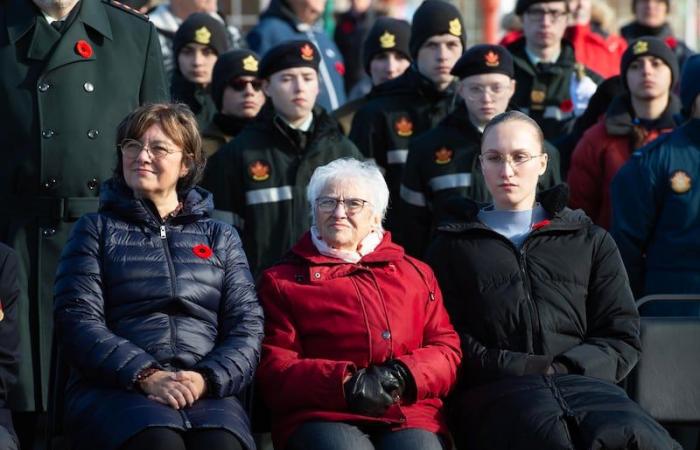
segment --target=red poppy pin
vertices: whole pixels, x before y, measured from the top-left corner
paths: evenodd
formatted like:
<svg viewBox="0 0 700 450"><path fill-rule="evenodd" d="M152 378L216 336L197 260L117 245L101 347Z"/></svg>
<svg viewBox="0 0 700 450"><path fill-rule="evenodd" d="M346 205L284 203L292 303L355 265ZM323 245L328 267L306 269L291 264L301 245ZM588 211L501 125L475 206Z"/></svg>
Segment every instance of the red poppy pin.
<svg viewBox="0 0 700 450"><path fill-rule="evenodd" d="M211 257L213 253L211 248L208 246L204 244L200 244L193 247L193 253L198 257L203 259L207 259Z"/></svg>
<svg viewBox="0 0 700 450"><path fill-rule="evenodd" d="M339 75L344 76L346 71L346 70L345 66L343 62L337 61L335 64L335 69Z"/></svg>
<svg viewBox="0 0 700 450"><path fill-rule="evenodd" d="M667 36L669 37L665 38L665 42L670 49L675 50L678 44L678 41L672 36Z"/></svg>
<svg viewBox="0 0 700 450"><path fill-rule="evenodd" d="M549 225L551 222L552 221L546 219L532 225L532 230L538 230Z"/></svg>
<svg viewBox="0 0 700 450"><path fill-rule="evenodd" d="M86 59L91 57L93 54L93 50L89 43L87 41L83 40L78 40L75 46L75 51L82 57Z"/></svg>
<svg viewBox="0 0 700 450"><path fill-rule="evenodd" d="M561 102L560 106L560 110L565 113L569 113L573 111L574 109L574 105L571 99L566 99Z"/></svg>
<svg viewBox="0 0 700 450"><path fill-rule="evenodd" d="M349 34L354 31L355 27L353 23L349 21L344 21L340 24L340 28L343 34Z"/></svg>

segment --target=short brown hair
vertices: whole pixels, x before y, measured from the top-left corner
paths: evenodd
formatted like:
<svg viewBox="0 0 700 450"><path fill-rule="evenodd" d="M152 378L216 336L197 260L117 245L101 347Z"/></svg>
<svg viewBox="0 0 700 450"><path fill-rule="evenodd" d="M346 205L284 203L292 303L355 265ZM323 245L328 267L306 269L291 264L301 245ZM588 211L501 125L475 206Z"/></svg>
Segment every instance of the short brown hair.
<svg viewBox="0 0 700 450"><path fill-rule="evenodd" d="M202 178L206 163L206 156L202 148L202 142L195 117L187 105L179 103L156 103L143 105L137 108L124 118L118 127L116 140L117 156L117 164L114 170L114 177L124 182L122 153L119 149L120 143L127 139L139 139L152 126L157 124L161 127L166 136L183 150L183 160L188 170L187 174L178 180L176 189L179 196L183 195L196 185Z"/></svg>
<svg viewBox="0 0 700 450"><path fill-rule="evenodd" d="M545 139L542 130L535 120L520 111L512 110L497 115L488 122L485 127L482 134L482 143L483 143L488 132L498 125L508 122L516 121L523 122L529 125L534 131L540 146L540 153L545 153L544 146Z"/></svg>

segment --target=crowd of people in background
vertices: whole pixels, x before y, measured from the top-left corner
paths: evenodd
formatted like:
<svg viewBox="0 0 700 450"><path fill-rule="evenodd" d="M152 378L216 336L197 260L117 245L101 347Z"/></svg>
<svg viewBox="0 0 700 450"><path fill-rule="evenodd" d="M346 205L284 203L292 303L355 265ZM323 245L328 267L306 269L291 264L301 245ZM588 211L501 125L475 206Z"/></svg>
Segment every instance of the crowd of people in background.
<svg viewBox="0 0 700 450"><path fill-rule="evenodd" d="M327 0L272 0L246 34L227 23L215 0L0 0L0 204L0 450L41 447L46 410L60 408L67 448L136 449L416 449L682 449L700 448L697 429L673 437L618 387L640 358L640 319L634 300L650 294L700 294L700 58L670 29L671 0L630 0L635 20L617 30L605 0L517 0L499 45L469 35L461 10L447 0L423 0L411 17L395 17L371 0L352 0L348 11L338 14L332 34L322 24ZM272 442L263 442L250 419L251 399L255 422L267 423ZM57 363L69 370L64 386L50 384ZM51 388L63 391L62 404L53 405Z"/></svg>

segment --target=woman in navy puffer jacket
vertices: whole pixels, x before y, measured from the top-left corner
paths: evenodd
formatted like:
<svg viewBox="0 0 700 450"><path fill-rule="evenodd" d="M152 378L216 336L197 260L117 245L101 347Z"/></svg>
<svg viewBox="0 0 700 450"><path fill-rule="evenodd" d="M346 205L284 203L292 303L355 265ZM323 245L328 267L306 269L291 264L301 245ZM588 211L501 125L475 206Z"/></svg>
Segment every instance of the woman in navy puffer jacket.
<svg viewBox="0 0 700 450"><path fill-rule="evenodd" d="M195 186L206 162L194 117L184 105L155 104L138 108L123 121L118 130L118 162L114 178L102 184L100 213L86 215L77 222L62 255L55 284L55 324L60 347L73 371L66 389L65 411L67 436L73 448L128 449L254 449L247 417L236 396L248 386L258 363L263 329L262 311L256 299L254 284L237 234L231 226L208 218L213 205L211 194Z"/></svg>

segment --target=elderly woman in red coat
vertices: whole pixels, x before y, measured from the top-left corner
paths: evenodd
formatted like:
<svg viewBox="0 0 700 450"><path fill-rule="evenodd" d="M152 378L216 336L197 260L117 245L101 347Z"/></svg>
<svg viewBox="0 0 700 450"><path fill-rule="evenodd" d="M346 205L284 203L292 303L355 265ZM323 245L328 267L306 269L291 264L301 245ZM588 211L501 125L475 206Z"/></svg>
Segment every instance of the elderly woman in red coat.
<svg viewBox="0 0 700 450"><path fill-rule="evenodd" d="M266 314L266 333L261 364L256 373L266 401L272 412L272 432L275 448L284 450L367 449L441 450L447 445L443 400L453 386L461 356L459 341L443 305L442 296L433 273L428 266L406 255L381 225L387 207L389 193L381 173L373 163L340 158L315 170L308 187L313 225L281 262L264 272L259 284L260 297Z"/></svg>

